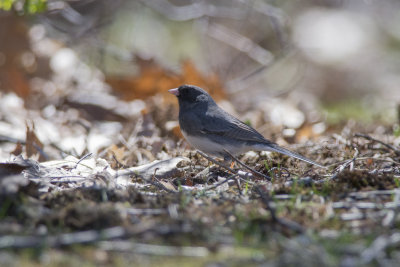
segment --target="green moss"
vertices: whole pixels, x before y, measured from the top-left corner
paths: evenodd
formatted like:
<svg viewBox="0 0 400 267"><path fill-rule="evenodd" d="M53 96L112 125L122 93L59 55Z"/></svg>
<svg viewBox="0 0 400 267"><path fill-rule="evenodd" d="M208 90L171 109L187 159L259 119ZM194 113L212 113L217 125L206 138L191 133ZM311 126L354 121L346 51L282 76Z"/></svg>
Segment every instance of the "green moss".
<svg viewBox="0 0 400 267"><path fill-rule="evenodd" d="M27 0L23 1L23 12L26 14L34 14L46 11L47 9L47 0ZM0 0L0 9L7 10L5 11L10 11L14 5L18 2L22 2L21 1L13 0Z"/></svg>

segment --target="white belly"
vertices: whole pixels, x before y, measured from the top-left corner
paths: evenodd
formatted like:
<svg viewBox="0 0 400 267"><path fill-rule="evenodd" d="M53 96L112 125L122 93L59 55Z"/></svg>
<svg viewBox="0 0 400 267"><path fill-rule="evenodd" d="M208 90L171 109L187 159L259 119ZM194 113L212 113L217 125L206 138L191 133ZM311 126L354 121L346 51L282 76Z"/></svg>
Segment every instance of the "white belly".
<svg viewBox="0 0 400 267"><path fill-rule="evenodd" d="M230 153L234 155L241 154L248 151L249 150L247 147L243 146L234 146L226 144L219 144L221 143L214 142L209 139L203 137L195 136L188 136L186 132L182 130L181 131L182 133L185 138L189 144L195 148L204 152L208 154L219 156L224 153L224 150L226 150L230 152Z"/></svg>

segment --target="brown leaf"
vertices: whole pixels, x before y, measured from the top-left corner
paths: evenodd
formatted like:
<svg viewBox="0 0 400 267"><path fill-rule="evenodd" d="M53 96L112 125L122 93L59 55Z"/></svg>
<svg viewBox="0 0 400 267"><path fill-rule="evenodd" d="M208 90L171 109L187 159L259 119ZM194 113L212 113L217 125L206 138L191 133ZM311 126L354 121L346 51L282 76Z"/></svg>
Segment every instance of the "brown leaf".
<svg viewBox="0 0 400 267"><path fill-rule="evenodd" d="M185 185L188 186L193 186L194 184L192 179L185 179Z"/></svg>
<svg viewBox="0 0 400 267"><path fill-rule="evenodd" d="M26 125L27 128L26 133L26 146L25 144L26 149L26 153L28 158L36 154L39 154L39 161L44 161L45 157L43 151L43 147L44 147L41 141L39 140L34 131L35 131L34 123L33 122L30 126L28 122Z"/></svg>
<svg viewBox="0 0 400 267"><path fill-rule="evenodd" d="M114 110L102 106L102 103L96 102L98 103L79 102L79 99L66 99L63 104L69 108L73 108L79 111L81 116L90 121L117 121L121 122L127 119L123 116L114 112Z"/></svg>
<svg viewBox="0 0 400 267"><path fill-rule="evenodd" d="M16 156L20 155L23 151L23 148L20 142L17 142L15 149L10 153Z"/></svg>
<svg viewBox="0 0 400 267"><path fill-rule="evenodd" d="M124 159L125 155L125 147L118 147L114 144L108 148L107 153L108 158L113 158L111 166L113 168L117 168L121 166L115 166L121 164L126 164ZM117 162L114 161L116 160Z"/></svg>
<svg viewBox="0 0 400 267"><path fill-rule="evenodd" d="M160 180L159 182L166 188L168 189L176 192L177 190L175 186L170 182L168 181L164 181Z"/></svg>
<svg viewBox="0 0 400 267"><path fill-rule="evenodd" d="M5 40L0 42L0 55L5 56L4 64L0 64L0 80L1 88L13 91L19 96L26 100L30 92L29 80L23 68L20 63L22 54L29 50L28 30L25 22L20 16L14 15L10 11L5 15L4 11L0 17L0 24L2 27L3 32L0 32L0 39Z"/></svg>
<svg viewBox="0 0 400 267"><path fill-rule="evenodd" d="M198 86L203 88L207 90L210 94L216 100L224 99L226 96L221 83L217 75L215 74L211 74L207 76L202 75L196 68L194 64L191 61L187 60L183 63L183 79L181 84L190 84Z"/></svg>
<svg viewBox="0 0 400 267"><path fill-rule="evenodd" d="M213 97L217 100L224 98L225 96L222 86L216 74L206 75L201 74L191 62L187 60L183 63L182 70L182 74L178 74L165 69L158 64L153 60L144 60L137 56L136 61L140 70L139 76L135 77L128 77L106 76L106 82L111 85L116 93L120 95L123 100L143 99L158 93L164 94L169 102L175 101L174 96L168 94L168 89L174 88L184 84L192 84L207 89Z"/></svg>

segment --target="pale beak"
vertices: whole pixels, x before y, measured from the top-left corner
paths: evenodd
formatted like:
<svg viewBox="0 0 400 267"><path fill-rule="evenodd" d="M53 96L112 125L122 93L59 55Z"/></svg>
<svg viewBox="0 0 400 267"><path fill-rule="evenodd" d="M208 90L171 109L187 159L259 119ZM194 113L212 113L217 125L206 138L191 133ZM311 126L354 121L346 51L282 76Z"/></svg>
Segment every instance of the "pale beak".
<svg viewBox="0 0 400 267"><path fill-rule="evenodd" d="M179 96L179 92L178 88L176 88L168 90L168 92L176 96Z"/></svg>

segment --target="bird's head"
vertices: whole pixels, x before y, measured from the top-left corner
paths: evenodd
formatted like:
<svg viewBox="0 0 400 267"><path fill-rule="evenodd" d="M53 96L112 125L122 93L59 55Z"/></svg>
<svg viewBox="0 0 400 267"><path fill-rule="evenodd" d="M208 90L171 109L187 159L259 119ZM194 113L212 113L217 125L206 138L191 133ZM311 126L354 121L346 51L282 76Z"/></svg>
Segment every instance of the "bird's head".
<svg viewBox="0 0 400 267"><path fill-rule="evenodd" d="M202 106L206 107L211 104L215 104L214 100L212 98L206 91L199 87L192 85L183 85L179 87L174 89L170 89L169 92L177 96L180 108L181 107L185 106L187 107Z"/></svg>

